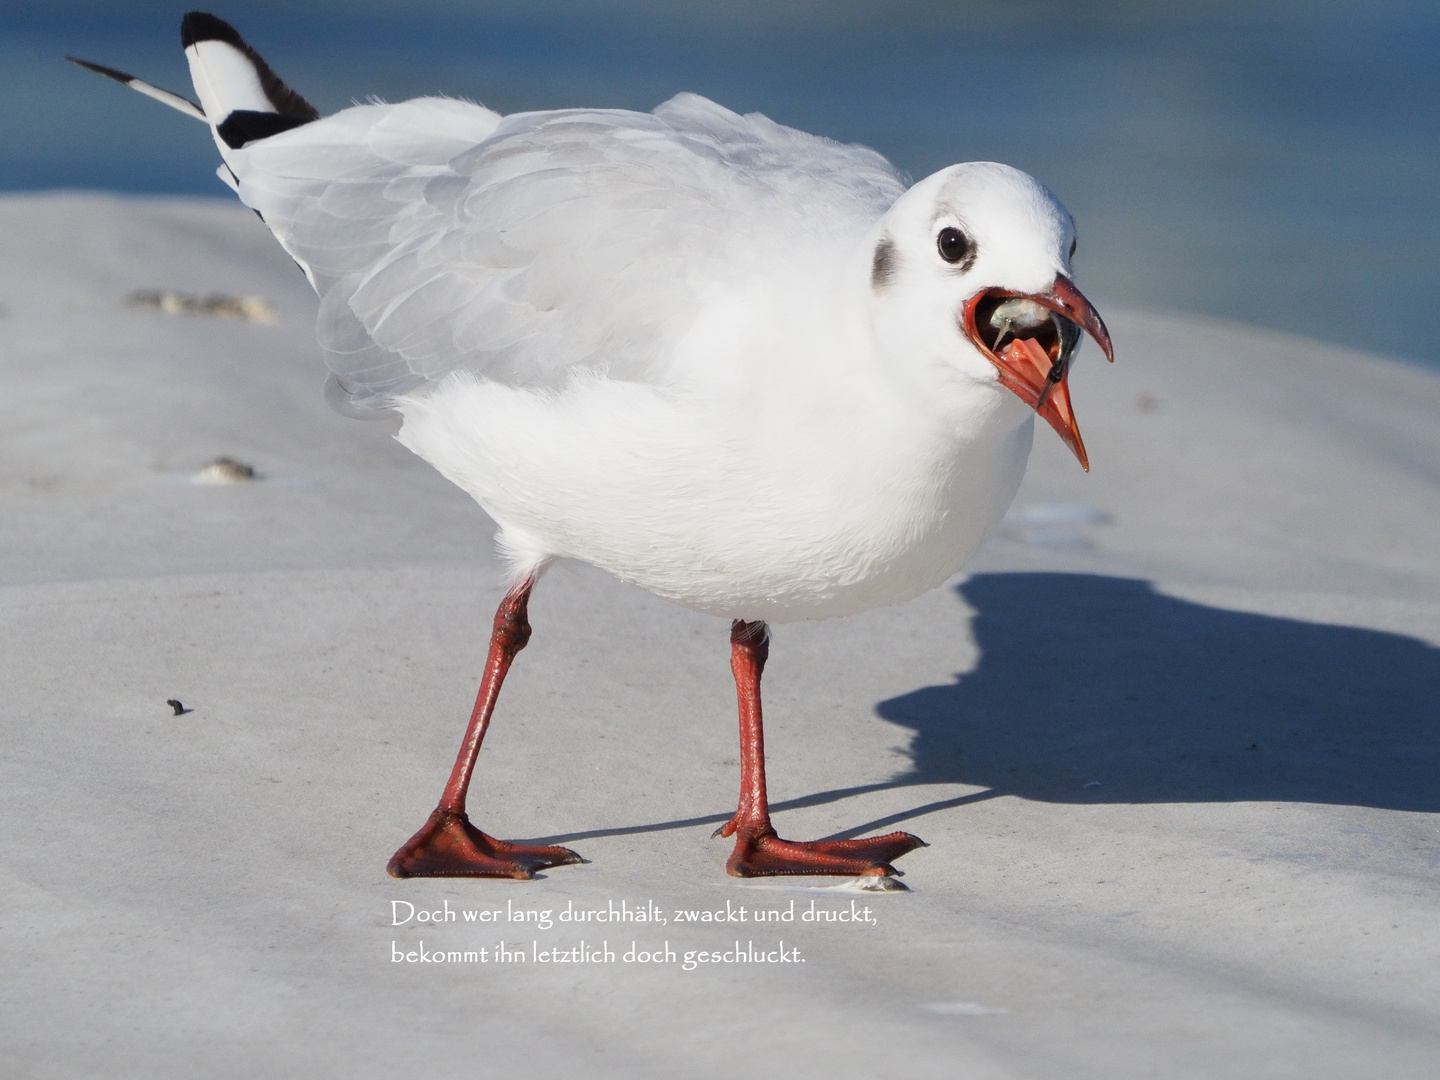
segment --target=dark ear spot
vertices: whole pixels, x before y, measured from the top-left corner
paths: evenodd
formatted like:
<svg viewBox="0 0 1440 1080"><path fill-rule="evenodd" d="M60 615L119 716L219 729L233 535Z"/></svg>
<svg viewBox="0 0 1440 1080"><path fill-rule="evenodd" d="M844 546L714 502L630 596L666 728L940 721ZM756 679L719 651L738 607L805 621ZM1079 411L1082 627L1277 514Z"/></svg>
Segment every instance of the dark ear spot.
<svg viewBox="0 0 1440 1080"><path fill-rule="evenodd" d="M892 281L898 266L898 256L892 239L885 235L877 245L873 256L871 279L872 289L877 292L883 291Z"/></svg>

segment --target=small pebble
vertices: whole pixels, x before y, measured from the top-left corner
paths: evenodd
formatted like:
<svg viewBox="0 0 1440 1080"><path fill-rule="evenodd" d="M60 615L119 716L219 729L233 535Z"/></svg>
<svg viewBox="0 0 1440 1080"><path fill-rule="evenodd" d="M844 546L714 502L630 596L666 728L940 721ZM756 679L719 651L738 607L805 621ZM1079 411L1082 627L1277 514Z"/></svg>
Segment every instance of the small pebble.
<svg viewBox="0 0 1440 1080"><path fill-rule="evenodd" d="M123 302L130 307L156 309L168 314L190 314L272 324L277 318L277 312L269 302L258 296L231 296L223 294L200 296L167 290L139 290L128 295Z"/></svg>
<svg viewBox="0 0 1440 1080"><path fill-rule="evenodd" d="M219 457L202 468L194 477L194 481L199 484L224 484L245 483L256 479L256 472L253 466L228 457Z"/></svg>

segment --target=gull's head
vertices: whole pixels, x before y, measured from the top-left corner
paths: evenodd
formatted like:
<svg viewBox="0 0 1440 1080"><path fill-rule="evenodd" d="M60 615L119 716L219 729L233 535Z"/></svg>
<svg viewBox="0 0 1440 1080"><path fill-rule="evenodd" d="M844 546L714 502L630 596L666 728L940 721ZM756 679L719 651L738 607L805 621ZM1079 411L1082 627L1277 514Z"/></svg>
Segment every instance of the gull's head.
<svg viewBox="0 0 1440 1080"><path fill-rule="evenodd" d="M1083 334L1088 332L1113 361L1110 337L1098 313L1073 284L1070 268L1076 236L1072 218L1051 193L1029 175L1000 163L978 162L952 166L921 181L899 198L871 235L870 282L877 318L885 333L910 354L936 359L966 380L1003 387L1031 407L1053 427L1088 471L1088 461L1071 406L1066 377Z"/></svg>

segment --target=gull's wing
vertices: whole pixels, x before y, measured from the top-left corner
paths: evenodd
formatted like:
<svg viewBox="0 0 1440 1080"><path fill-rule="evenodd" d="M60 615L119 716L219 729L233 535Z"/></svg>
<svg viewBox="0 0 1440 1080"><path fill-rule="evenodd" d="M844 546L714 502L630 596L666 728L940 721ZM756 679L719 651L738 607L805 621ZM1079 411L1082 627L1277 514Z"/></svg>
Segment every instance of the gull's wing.
<svg viewBox="0 0 1440 1080"><path fill-rule="evenodd" d="M743 117L686 93L647 113L586 110L500 116L473 104L441 98L355 108L225 152L241 198L259 212L322 295L318 335L332 371L332 402L371 409L462 370L517 386L559 386L576 368L595 368L618 378L653 379L709 297L752 282L818 236L847 245L859 239L905 188L902 179L879 154L784 128L757 114Z"/></svg>

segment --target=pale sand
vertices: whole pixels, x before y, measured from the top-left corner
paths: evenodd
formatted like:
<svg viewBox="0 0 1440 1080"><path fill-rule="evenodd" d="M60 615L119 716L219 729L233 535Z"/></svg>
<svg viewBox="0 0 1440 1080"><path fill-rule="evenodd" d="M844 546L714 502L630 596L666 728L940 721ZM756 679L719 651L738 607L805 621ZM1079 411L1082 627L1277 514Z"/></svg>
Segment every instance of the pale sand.
<svg viewBox="0 0 1440 1080"><path fill-rule="evenodd" d="M567 842L592 861L529 883L390 880L383 864L433 807L463 728L498 591L484 514L375 425L336 417L322 404L310 289L250 213L228 204L62 195L0 198L0 724L1 904L0 1074L25 1077L487 1076L518 1071L540 1077L1430 1077L1440 1065L1440 651L1440 375L1249 328L1114 311L1115 367L1085 350L1074 397L1095 470L1087 477L1043 429L1016 516L959 584L901 607L777 632L766 682L771 788L781 832L801 839L859 827L912 829L933 845L901 860L911 894L806 893L737 884L722 873L728 842L707 838L735 805L737 753L725 623L671 607L584 568L550 573L531 606L535 635L508 682L479 770L472 814L489 832ZM653 900L662 908L845 908L856 895L877 926L390 926L391 900L462 909L596 907ZM804 965L407 965L391 956L425 946L669 944L678 952L785 940ZM279 314L271 325L125 307L135 290L264 297ZM259 481L197 486L188 478L221 455L255 466Z"/></svg>

